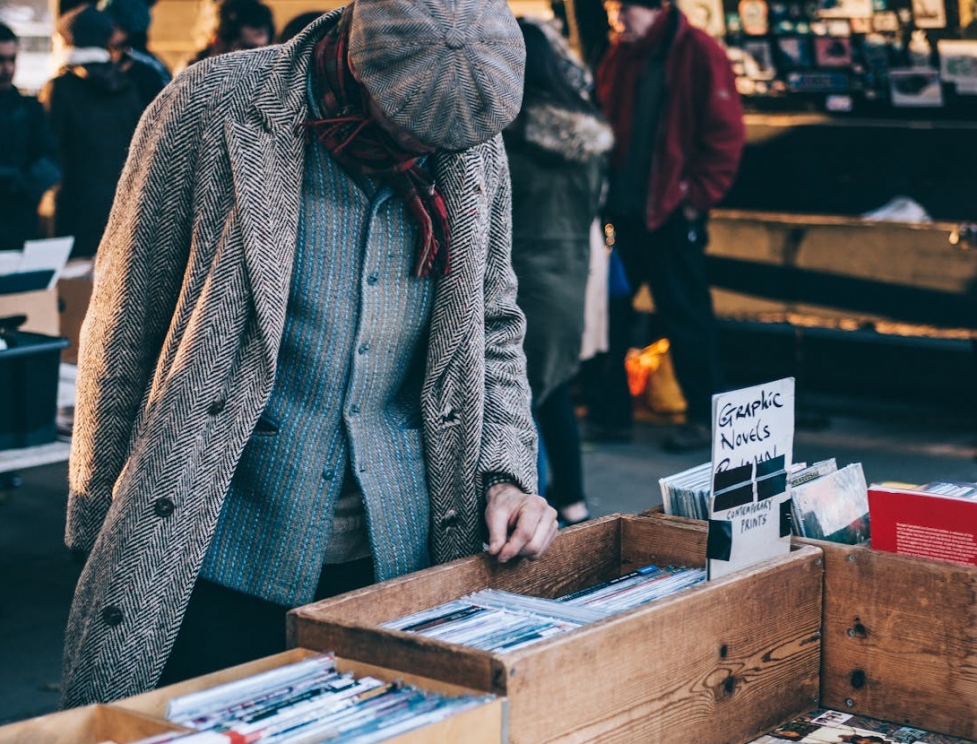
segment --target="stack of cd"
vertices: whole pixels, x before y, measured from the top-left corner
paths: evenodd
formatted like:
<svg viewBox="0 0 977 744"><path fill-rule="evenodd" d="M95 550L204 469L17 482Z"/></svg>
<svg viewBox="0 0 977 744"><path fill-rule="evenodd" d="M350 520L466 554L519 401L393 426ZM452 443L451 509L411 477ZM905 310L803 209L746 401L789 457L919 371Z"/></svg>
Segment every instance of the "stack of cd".
<svg viewBox="0 0 977 744"><path fill-rule="evenodd" d="M666 514L696 519L708 519L710 514L711 476L711 461L660 479L663 507Z"/></svg>
<svg viewBox="0 0 977 744"><path fill-rule="evenodd" d="M511 651L658 599L705 580L705 570L700 568L662 567L649 565L629 574L556 599L537 598L493 589L486 589L447 603L385 623L384 627L415 633L466 646L497 652Z"/></svg>
<svg viewBox="0 0 977 744"><path fill-rule="evenodd" d="M368 676L356 678L350 673L339 673L333 654L320 654L304 660L199 692L174 698L169 702L166 716L170 721L191 729L197 733L168 733L142 740L139 744L160 744L171 741L180 744L231 744L237 742L260 742L264 744L294 744L324 741L363 744L382 741L398 734L428 725L491 700L493 696L446 696L395 682L390 683Z"/></svg>

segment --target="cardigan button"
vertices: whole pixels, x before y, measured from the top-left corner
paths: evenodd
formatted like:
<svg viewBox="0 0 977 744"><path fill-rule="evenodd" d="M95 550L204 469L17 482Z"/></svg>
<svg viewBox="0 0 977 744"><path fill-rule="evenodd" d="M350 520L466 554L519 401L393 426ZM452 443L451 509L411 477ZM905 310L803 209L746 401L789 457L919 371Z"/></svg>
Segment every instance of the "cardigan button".
<svg viewBox="0 0 977 744"><path fill-rule="evenodd" d="M222 400L219 400L212 402L208 409L208 413L213 416L216 416L224 410L226 405L226 401Z"/></svg>
<svg viewBox="0 0 977 744"><path fill-rule="evenodd" d="M164 497L156 500L154 503L154 512L158 517L165 518L171 516L175 510L175 506L172 500Z"/></svg>
<svg viewBox="0 0 977 744"><path fill-rule="evenodd" d="M122 623L124 618L122 610L116 606L112 605L107 605L102 611L101 615L104 622L111 626L117 626Z"/></svg>

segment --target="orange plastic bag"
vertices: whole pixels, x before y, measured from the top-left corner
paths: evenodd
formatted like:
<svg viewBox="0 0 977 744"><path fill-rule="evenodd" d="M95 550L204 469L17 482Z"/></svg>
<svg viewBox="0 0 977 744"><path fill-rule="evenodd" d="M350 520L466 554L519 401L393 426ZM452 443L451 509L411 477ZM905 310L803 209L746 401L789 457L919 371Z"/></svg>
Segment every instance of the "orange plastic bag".
<svg viewBox="0 0 977 744"><path fill-rule="evenodd" d="M675 376L669 352L670 345L668 339L663 338L642 349L633 348L628 351L625 360L625 365L629 388L632 396L656 413L663 414L683 414L687 408L687 403Z"/></svg>

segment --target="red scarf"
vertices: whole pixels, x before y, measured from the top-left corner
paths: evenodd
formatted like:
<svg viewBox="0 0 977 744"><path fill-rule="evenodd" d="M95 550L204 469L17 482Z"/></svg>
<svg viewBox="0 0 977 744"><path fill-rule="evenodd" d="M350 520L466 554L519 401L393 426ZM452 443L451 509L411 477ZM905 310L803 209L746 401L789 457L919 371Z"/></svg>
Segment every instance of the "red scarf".
<svg viewBox="0 0 977 744"><path fill-rule="evenodd" d="M639 79L644 72L652 55L659 52L671 25L669 21L674 9L666 6L659 14L645 36L635 41L625 43L617 42L612 45L598 66L595 76L596 94L604 115L615 131L615 142L612 160L614 165L622 165L629 148L634 116L634 105Z"/></svg>
<svg viewBox="0 0 977 744"><path fill-rule="evenodd" d="M315 47L313 53L313 89L327 118L303 122L300 127L305 129L307 138L315 137L341 166L350 171L383 179L404 202L417 221L420 229L418 239L418 256L414 272L414 277L426 277L435 269L446 275L450 268L448 247L450 238L446 204L433 179L419 164L420 156L401 147L369 113L367 93L352 75L347 60L349 13L348 9L334 28L329 31Z"/></svg>

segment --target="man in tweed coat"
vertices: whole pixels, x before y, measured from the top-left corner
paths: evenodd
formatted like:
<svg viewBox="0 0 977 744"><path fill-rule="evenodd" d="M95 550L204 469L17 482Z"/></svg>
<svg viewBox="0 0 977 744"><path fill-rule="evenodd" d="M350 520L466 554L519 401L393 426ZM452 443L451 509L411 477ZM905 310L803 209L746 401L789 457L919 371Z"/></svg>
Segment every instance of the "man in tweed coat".
<svg viewBox="0 0 977 744"><path fill-rule="evenodd" d="M344 10L325 15L286 45L216 57L189 67L151 105L137 131L98 258L92 303L82 333L66 541L90 554L78 584L66 632L62 701L64 707L111 700L152 688L183 646L183 661L228 638L252 657L265 652L251 625L283 631L286 608L355 586L488 549L500 561L541 555L556 532L555 512L536 494L536 446L521 346L524 327L510 263L510 189L500 132L518 112L522 81L522 37L503 0L359 0Z"/></svg>

